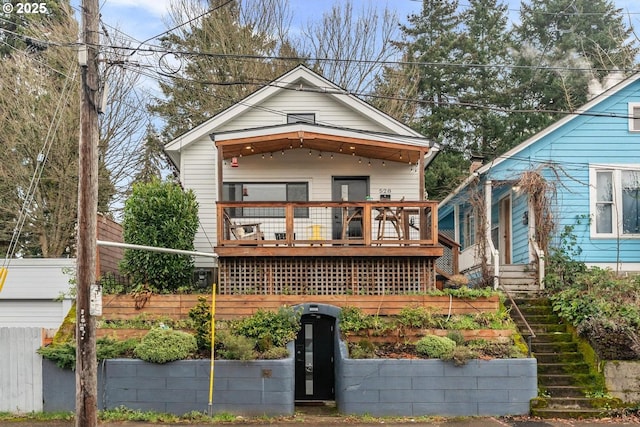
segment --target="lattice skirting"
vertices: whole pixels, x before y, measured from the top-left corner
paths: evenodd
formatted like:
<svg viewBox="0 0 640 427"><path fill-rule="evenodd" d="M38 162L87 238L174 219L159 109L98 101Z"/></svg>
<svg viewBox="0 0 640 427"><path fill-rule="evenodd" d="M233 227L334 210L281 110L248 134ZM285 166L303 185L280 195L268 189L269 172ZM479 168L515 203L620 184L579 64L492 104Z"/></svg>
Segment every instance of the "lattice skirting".
<svg viewBox="0 0 640 427"><path fill-rule="evenodd" d="M433 259L422 257L297 257L238 257L228 258L220 257L219 262L219 272L218 287L220 294L302 294L323 295L360 294L371 295L417 293L435 289L435 264Z"/></svg>

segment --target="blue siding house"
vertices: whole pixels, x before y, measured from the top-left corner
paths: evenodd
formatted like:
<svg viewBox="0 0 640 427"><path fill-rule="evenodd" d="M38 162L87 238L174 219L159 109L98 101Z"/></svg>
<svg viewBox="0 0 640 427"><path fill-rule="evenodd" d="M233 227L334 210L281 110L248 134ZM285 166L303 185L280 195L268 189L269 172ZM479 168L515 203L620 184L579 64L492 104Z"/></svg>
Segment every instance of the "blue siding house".
<svg viewBox="0 0 640 427"><path fill-rule="evenodd" d="M439 229L460 244L459 270L473 281L522 291L543 288L545 250L558 245L561 234L569 227L571 236L576 238L576 257L588 265L611 269L620 273L640 271L640 74L635 74L604 92L582 107L490 162L479 167L452 193L439 204Z"/></svg>

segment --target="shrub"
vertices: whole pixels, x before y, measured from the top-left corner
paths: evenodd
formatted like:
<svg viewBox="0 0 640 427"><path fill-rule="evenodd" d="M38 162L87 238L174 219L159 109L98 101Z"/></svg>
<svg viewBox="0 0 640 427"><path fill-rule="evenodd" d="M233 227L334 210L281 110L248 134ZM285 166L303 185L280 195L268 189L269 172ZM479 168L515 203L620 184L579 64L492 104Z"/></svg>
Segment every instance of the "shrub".
<svg viewBox="0 0 640 427"><path fill-rule="evenodd" d="M452 360L456 366L461 366L467 363L468 360L475 359L479 357L479 353L473 349L469 347L463 345L461 346L456 346L448 357L444 358L446 360Z"/></svg>
<svg viewBox="0 0 640 427"><path fill-rule="evenodd" d="M197 345L195 337L185 332L169 329L157 328L153 328L144 336L139 344L135 347L134 354L139 358L145 361L153 363L165 363L177 360L185 359L197 350Z"/></svg>
<svg viewBox="0 0 640 427"><path fill-rule="evenodd" d="M457 346L461 346L465 344L465 339L462 333L458 330L451 330L453 331L448 331L446 337L450 339L455 342Z"/></svg>
<svg viewBox="0 0 640 427"><path fill-rule="evenodd" d="M434 327L437 323L434 317L433 312L422 306L408 306L410 307L405 307L400 310L397 321L401 325L408 328L423 328Z"/></svg>
<svg viewBox="0 0 640 427"><path fill-rule="evenodd" d="M97 360L102 360L126 357L131 357L134 353L135 348L140 342L140 340L133 338L122 341L115 340L110 338L101 338L96 341Z"/></svg>
<svg viewBox="0 0 640 427"><path fill-rule="evenodd" d="M44 347L39 348L37 351L43 358L53 361L60 369L74 369L76 364L76 347L71 343L63 343L59 344L54 344Z"/></svg>
<svg viewBox="0 0 640 427"><path fill-rule="evenodd" d="M375 353L376 347L373 343L368 340L360 340L359 342L350 344L349 349L349 356L354 359L368 359L377 357Z"/></svg>
<svg viewBox="0 0 640 427"><path fill-rule="evenodd" d="M198 226L198 205L193 191L183 191L177 183L156 181L134 185L132 194L124 205L123 234L125 243L189 250L194 250L193 242ZM130 277L136 285L148 285L153 292L170 292L184 286L190 286L192 282L193 260L191 256L125 249L123 258L120 264L121 271Z"/></svg>
<svg viewBox="0 0 640 427"><path fill-rule="evenodd" d="M422 355L431 358L435 358L446 359L450 358L456 345L454 341L446 337L441 337L433 335L427 335L419 340L416 344L416 351Z"/></svg>
<svg viewBox="0 0 640 427"><path fill-rule="evenodd" d="M216 354L220 359L235 360L253 360L257 358L257 354L255 350L256 342L255 340L241 335L236 335L227 330L223 330L215 335L215 348Z"/></svg>
<svg viewBox="0 0 640 427"><path fill-rule="evenodd" d="M345 334L356 333L362 330L371 328L373 325L373 317L363 313L361 309L356 307L346 306L341 309L339 317L340 326L341 332Z"/></svg>
<svg viewBox="0 0 640 427"><path fill-rule="evenodd" d="M289 351L284 347L273 347L262 353L261 358L264 359L271 360L287 358L289 355Z"/></svg>
<svg viewBox="0 0 640 427"><path fill-rule="evenodd" d="M262 310L258 310L254 315L239 320L233 323L231 327L232 332L256 340L256 350L263 352L273 347L285 347L288 342L295 340L297 333L300 328L300 312L296 311L289 307L281 307L277 312Z"/></svg>
<svg viewBox="0 0 640 427"><path fill-rule="evenodd" d="M198 297L198 303L189 311L188 315L192 322L192 325L195 331L195 336L199 350L211 350L211 308L205 297Z"/></svg>

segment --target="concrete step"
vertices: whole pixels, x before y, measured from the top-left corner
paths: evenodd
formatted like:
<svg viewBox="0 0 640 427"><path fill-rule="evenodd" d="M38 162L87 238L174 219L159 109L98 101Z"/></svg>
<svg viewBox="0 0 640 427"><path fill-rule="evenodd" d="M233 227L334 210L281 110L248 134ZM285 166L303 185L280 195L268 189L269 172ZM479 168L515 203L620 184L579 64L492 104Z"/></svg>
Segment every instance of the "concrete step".
<svg viewBox="0 0 640 427"><path fill-rule="evenodd" d="M532 341L535 343L549 343L568 342L572 342L573 338L571 334L567 332L553 332L549 333L544 333L536 334L536 338Z"/></svg>
<svg viewBox="0 0 640 427"><path fill-rule="evenodd" d="M574 363L583 362L584 358L582 354L577 352L555 353L541 353L533 351L533 356L537 359L538 363Z"/></svg>
<svg viewBox="0 0 640 427"><path fill-rule="evenodd" d="M551 386L578 386L581 384L586 384L586 381L592 377L588 374L570 374L565 373L561 374L538 374L538 382L542 387Z"/></svg>
<svg viewBox="0 0 640 427"><path fill-rule="evenodd" d="M573 342L538 342L532 341L532 351L536 353L577 353L577 343Z"/></svg>
<svg viewBox="0 0 640 427"><path fill-rule="evenodd" d="M537 366L538 374L544 375L553 374L565 374L569 373L584 374L589 374L589 366L586 362L568 363L541 363L539 362Z"/></svg>
<svg viewBox="0 0 640 427"><path fill-rule="evenodd" d="M610 411L604 409L581 408L533 408L530 415L542 418L575 419L598 418L607 417Z"/></svg>
<svg viewBox="0 0 640 427"><path fill-rule="evenodd" d="M583 390L579 387L572 385L547 385L543 387L543 388L549 397L556 397L569 398L567 397L576 398L581 398L585 397Z"/></svg>

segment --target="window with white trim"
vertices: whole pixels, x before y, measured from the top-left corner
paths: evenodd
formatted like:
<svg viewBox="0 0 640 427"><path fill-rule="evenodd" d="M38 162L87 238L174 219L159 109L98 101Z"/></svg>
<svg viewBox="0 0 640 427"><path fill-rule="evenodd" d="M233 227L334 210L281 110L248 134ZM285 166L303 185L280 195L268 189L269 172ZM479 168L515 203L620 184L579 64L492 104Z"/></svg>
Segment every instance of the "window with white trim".
<svg viewBox="0 0 640 427"><path fill-rule="evenodd" d="M593 219L592 228L592 234L596 237L613 237L617 236L640 237L640 166L633 168L608 169L592 168L590 176L591 182L595 185L591 185L591 207Z"/></svg>
<svg viewBox="0 0 640 427"><path fill-rule="evenodd" d="M630 132L640 132L640 103L628 103L629 129Z"/></svg>
<svg viewBox="0 0 640 427"><path fill-rule="evenodd" d="M475 244L476 230L476 225L475 214L473 209L466 211L464 215L463 224L463 239L462 244L463 248L467 248Z"/></svg>

